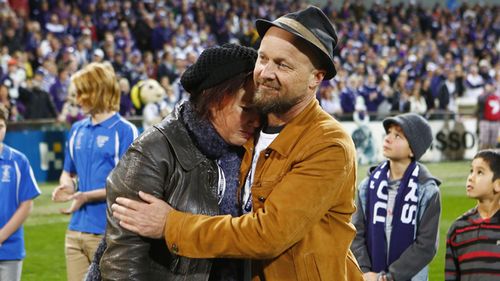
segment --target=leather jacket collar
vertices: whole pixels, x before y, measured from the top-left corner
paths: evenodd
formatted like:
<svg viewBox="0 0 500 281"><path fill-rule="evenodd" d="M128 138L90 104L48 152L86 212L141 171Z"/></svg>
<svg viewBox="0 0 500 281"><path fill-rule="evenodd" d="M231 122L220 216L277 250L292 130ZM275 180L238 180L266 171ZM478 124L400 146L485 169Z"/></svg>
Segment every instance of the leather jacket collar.
<svg viewBox="0 0 500 281"><path fill-rule="evenodd" d="M153 127L156 128L163 134L172 145L172 148L181 166L186 170L191 170L207 158L194 146L194 145L180 114L184 105L182 104L177 106L173 112L161 122Z"/></svg>

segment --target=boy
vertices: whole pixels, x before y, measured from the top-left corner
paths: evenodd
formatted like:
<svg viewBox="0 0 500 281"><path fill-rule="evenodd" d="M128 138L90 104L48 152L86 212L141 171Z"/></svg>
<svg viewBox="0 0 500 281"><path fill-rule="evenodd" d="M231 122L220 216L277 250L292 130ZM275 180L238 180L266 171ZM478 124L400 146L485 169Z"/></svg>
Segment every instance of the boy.
<svg viewBox="0 0 500 281"><path fill-rule="evenodd" d="M110 64L100 63L91 63L74 74L71 79L71 87L76 93L76 98L78 103L89 117L73 124L69 134L69 140L66 146L64 167L60 177L60 185L53 190L52 200L56 202L73 201L68 209L60 212L72 215L65 238L65 250L68 281L81 281L85 275L99 243L105 231L106 219L105 185L108 174L116 165L121 157L138 134L136 127L119 115L120 89L113 69Z"/></svg>
<svg viewBox="0 0 500 281"><path fill-rule="evenodd" d="M477 200L477 206L468 211L457 219L450 227L447 237L445 280L472 280L476 281L487 280L500 280L500 203L500 150L482 150L477 153L472 162L471 169L466 182L466 192L468 197Z"/></svg>
<svg viewBox="0 0 500 281"><path fill-rule="evenodd" d="M27 218L33 207L33 199L41 194L34 177L34 175L28 160L24 154L4 144L3 142L6 132L6 120L8 120L8 110L4 107L0 105L0 165L1 169L0 190L0 280L6 280L19 281L21 277L22 267L22 261L25 256L24 240L23 229L22 225Z"/></svg>
<svg viewBox="0 0 500 281"><path fill-rule="evenodd" d="M388 159L372 169L368 177L361 182L356 202L357 210L353 218L353 222L357 229L357 234L351 248L355 255L364 274L365 280L427 280L428 274L428 265L436 253L437 249L438 227L441 208L438 186L440 182L432 176L425 166L418 161L429 147L433 139L431 128L424 118L414 113L408 113L384 119L383 125L387 134L383 144L383 155Z"/></svg>

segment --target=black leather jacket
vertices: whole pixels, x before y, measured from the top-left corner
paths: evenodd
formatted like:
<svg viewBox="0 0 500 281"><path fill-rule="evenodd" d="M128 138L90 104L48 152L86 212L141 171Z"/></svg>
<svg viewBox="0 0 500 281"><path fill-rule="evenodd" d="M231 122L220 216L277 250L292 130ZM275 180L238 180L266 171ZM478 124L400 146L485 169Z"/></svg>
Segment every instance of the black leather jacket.
<svg viewBox="0 0 500 281"><path fill-rule="evenodd" d="M178 210L200 214L217 215L219 211L217 200L218 169L216 163L208 159L196 148L181 119L179 109L159 124L147 130L134 142L107 179L107 232L106 237L107 247L101 260L100 265L103 280L208 280L212 264L210 260L204 259L191 259L177 256L169 252L163 239L158 240L145 238L124 230L112 216L110 207L116 197L120 196L134 199L138 199L138 191L144 191L164 200Z"/></svg>

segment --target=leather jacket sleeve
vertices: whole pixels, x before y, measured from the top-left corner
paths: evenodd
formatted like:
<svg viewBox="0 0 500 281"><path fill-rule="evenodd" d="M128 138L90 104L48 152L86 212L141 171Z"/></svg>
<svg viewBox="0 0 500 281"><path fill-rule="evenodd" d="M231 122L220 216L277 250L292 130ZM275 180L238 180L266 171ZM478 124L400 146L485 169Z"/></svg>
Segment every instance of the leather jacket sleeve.
<svg viewBox="0 0 500 281"><path fill-rule="evenodd" d="M151 280L147 277L161 270L162 265L152 257L159 256L158 260L172 259L163 240L154 240L145 238L123 229L113 217L110 207L118 196L139 200L138 194L139 190L152 194L159 198L163 198L164 194L169 191L165 190L169 166L172 162L172 152L161 134L155 127L144 133L134 142L107 179L107 230L106 241L108 245L100 263L103 280Z"/></svg>

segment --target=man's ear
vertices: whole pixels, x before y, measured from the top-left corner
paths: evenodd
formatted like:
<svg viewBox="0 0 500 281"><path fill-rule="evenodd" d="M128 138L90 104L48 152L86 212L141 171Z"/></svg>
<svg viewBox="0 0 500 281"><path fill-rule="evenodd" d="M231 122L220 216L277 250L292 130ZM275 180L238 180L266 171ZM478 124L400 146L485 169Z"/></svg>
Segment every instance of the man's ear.
<svg viewBox="0 0 500 281"><path fill-rule="evenodd" d="M314 89L318 87L325 77L326 71L316 69L312 71L312 79L310 80L309 87L312 89Z"/></svg>

